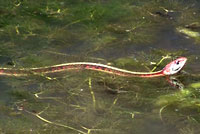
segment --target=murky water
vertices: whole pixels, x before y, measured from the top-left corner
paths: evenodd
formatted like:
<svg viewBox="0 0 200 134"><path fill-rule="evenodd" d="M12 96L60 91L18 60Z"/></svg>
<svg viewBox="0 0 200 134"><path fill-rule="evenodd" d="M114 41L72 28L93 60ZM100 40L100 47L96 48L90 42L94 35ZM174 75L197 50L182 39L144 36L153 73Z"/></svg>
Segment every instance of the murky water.
<svg viewBox="0 0 200 134"><path fill-rule="evenodd" d="M52 133L75 134L79 133L86 134L196 134L200 133L199 125L200 121L200 68L200 59L199 55L200 49L200 23L199 2L195 0L188 1L170 0L165 1L145 0L141 1L137 0L99 0L95 1L89 0L85 1L81 0L65 0L56 1L52 0L42 1L12 1L0 1L0 62L2 67L15 68L24 68L48 66L64 63L73 62L93 62L112 65L121 68L134 71L150 71L154 66L150 62L158 62L164 56L170 55L172 57L163 61L157 70L161 69L169 62L177 57L184 56L189 59L182 73L174 76L179 85L184 85L182 90L169 84L165 77L157 78L134 78L122 77L93 71L83 70L62 72L46 75L32 75L25 77L16 77L0 76L0 133L5 134L14 134L28 133L33 134L44 133L48 134Z"/></svg>

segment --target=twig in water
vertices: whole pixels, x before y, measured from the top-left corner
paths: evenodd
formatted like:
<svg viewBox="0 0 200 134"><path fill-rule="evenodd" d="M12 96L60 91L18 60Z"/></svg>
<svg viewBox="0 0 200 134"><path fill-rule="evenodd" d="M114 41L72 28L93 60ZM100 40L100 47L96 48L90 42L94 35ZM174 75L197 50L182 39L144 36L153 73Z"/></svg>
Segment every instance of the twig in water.
<svg viewBox="0 0 200 134"><path fill-rule="evenodd" d="M92 89L91 77L89 77L89 81L88 81L90 92L92 96L93 103L94 109L96 106L96 101L94 93Z"/></svg>

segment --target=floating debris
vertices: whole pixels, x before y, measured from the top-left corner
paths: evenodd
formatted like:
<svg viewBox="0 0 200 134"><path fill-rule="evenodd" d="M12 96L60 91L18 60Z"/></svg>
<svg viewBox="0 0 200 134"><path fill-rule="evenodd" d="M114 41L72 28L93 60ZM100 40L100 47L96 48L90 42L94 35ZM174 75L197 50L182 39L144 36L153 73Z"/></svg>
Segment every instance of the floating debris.
<svg viewBox="0 0 200 134"><path fill-rule="evenodd" d="M177 31L186 35L189 37L194 38L200 37L200 33L192 30L188 28L180 27L179 27L175 29L177 30Z"/></svg>

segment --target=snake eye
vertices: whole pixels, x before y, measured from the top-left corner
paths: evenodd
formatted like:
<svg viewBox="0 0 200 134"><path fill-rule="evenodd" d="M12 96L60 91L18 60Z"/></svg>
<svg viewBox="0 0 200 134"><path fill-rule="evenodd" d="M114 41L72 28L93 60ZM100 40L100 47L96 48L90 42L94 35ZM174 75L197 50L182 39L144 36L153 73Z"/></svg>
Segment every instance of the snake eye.
<svg viewBox="0 0 200 134"><path fill-rule="evenodd" d="M179 65L180 61L177 61L176 64Z"/></svg>

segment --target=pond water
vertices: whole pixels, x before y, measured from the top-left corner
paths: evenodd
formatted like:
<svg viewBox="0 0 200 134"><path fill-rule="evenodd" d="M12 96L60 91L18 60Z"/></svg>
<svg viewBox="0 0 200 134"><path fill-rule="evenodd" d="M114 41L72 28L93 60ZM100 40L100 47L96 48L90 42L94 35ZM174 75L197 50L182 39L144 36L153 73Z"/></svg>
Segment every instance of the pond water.
<svg viewBox="0 0 200 134"><path fill-rule="evenodd" d="M74 62L90 62L106 64L117 67L133 71L144 72L150 72L156 65L151 63L158 63L163 57L168 56L155 70L160 70L168 63L178 57L187 57L188 60L182 72L172 77L181 88L170 84L166 77L153 78L123 77L96 71L86 70L65 71L56 73L31 75L20 77L0 75L0 133L5 134L20 134L24 133L35 134L46 134L55 133L64 134L68 133L73 134L196 134L200 133L200 67L200 10L199 12L200 3L196 0L185 1L183 0L169 0L165 1L157 0L58 0L48 0L44 1L38 0L31 1L25 0L9 0L0 2L0 62L2 67L20 69L27 68L50 66L58 64Z"/></svg>

